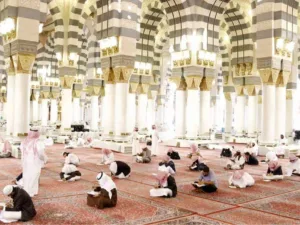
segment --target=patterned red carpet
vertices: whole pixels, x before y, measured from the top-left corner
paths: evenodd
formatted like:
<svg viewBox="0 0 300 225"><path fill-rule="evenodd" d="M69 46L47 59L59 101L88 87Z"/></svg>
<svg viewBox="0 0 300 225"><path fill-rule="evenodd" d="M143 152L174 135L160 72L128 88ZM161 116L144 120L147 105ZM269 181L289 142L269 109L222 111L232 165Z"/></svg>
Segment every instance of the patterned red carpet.
<svg viewBox="0 0 300 225"><path fill-rule="evenodd" d="M156 172L161 156L155 157L150 164L136 164L133 156L115 153L116 159L129 163L132 169L132 174L128 180L115 180L118 190L118 202L117 207L103 210L97 210L86 205L86 194L96 182L95 177L101 171L108 172L108 167L95 165L99 162L101 150L84 148L71 150L81 158L81 164L79 168L82 174L82 179L76 182L68 183L58 181L63 161L62 152L64 151L62 145L56 145L46 149L49 160L41 175L39 195L34 200L38 214L34 220L27 224L149 224L205 224L209 225L220 224L300 224L300 177L293 177L277 182L263 182L261 174L266 171L267 165L263 164L254 167L246 166L245 170L254 176L256 182L255 186L244 189L230 189L227 182L230 172L223 169L226 160L219 157L220 152L216 150L204 150L200 153L204 156L204 162L214 170L218 178L219 184L218 193L206 194L195 192L190 184L199 176L199 172L190 172L187 167L193 161L185 157L188 151L187 149L177 149L183 159L175 161L177 172L175 178L178 186L179 192L177 197L172 199L154 198L149 197L149 190L156 183L151 174ZM0 159L0 190L21 172L20 160L14 159ZM0 202L9 200L0 193ZM167 148L160 146L161 155ZM280 160L284 167L288 160Z"/></svg>

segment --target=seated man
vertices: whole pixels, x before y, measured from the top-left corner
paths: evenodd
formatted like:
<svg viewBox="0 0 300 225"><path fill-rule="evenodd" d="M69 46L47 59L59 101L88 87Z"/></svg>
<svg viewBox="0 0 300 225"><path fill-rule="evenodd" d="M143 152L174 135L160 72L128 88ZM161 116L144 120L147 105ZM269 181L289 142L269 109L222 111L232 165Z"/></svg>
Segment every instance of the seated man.
<svg viewBox="0 0 300 225"><path fill-rule="evenodd" d="M200 176L199 181L195 181L192 185L198 190L203 191L201 192L211 193L217 191L218 186L215 174L208 166L205 166L202 171Z"/></svg>
<svg viewBox="0 0 300 225"><path fill-rule="evenodd" d="M166 154L163 158L163 161L159 163L159 167L164 166L169 170L170 174L175 174L176 172L175 164L174 163L171 158L167 155Z"/></svg>
<svg viewBox="0 0 300 225"><path fill-rule="evenodd" d="M229 169L234 170L243 169L244 167L245 161L245 157L243 156L242 155L240 151L237 151L234 156L234 158L227 161L227 165L226 165L225 169Z"/></svg>
<svg viewBox="0 0 300 225"><path fill-rule="evenodd" d="M164 171L159 171L158 174L153 174L157 180L158 181L158 185L154 187L156 188L150 190L150 196L153 197L176 197L177 193L177 187L176 182L174 177L169 174L168 170L162 170Z"/></svg>
<svg viewBox="0 0 300 225"><path fill-rule="evenodd" d="M199 155L198 159L193 162L191 166L189 166L189 169L193 171L202 171L205 166L206 166L205 164L201 162L201 158Z"/></svg>
<svg viewBox="0 0 300 225"><path fill-rule="evenodd" d="M278 180L282 180L283 178L283 174L281 165L277 162L279 161L271 161L268 163L268 167L267 174L263 174L263 178L265 181Z"/></svg>
<svg viewBox="0 0 300 225"><path fill-rule="evenodd" d="M168 151L167 155L172 159L175 160L180 160L180 157L178 152L174 151L173 147L172 149L171 147Z"/></svg>
<svg viewBox="0 0 300 225"><path fill-rule="evenodd" d="M72 164L76 166L78 166L80 162L79 158L74 154L73 153L65 152L64 151L63 156L65 159L65 164Z"/></svg>
<svg viewBox="0 0 300 225"><path fill-rule="evenodd" d="M103 172L100 172L97 176L96 178L99 184L100 185L96 187L95 186L94 191L88 193L87 202L88 205L92 207L97 207L95 208L102 209L108 207L115 207L117 203L117 191L116 186L112 179Z"/></svg>
<svg viewBox="0 0 300 225"><path fill-rule="evenodd" d="M249 173L242 171L235 171L229 178L229 187L234 188L245 188L251 186L253 186L255 182L253 178Z"/></svg>
<svg viewBox="0 0 300 225"><path fill-rule="evenodd" d="M244 153L248 152L249 153L254 156L257 156L258 154L258 146L253 142L251 143L250 143L248 147L245 149L244 148Z"/></svg>
<svg viewBox="0 0 300 225"><path fill-rule="evenodd" d="M85 145L85 140L81 137L79 137L77 141L77 147L84 147Z"/></svg>
<svg viewBox="0 0 300 225"><path fill-rule="evenodd" d="M81 176L81 174L78 170L76 166L71 164L65 164L63 168L62 169L62 173L61 171L60 176L61 180L66 181L75 181L80 180Z"/></svg>
<svg viewBox="0 0 300 225"><path fill-rule="evenodd" d="M266 156L265 160L262 160L262 162L267 162L267 163L271 161L278 161L278 158L275 152L271 150L269 150L266 155Z"/></svg>
<svg viewBox="0 0 300 225"><path fill-rule="evenodd" d="M248 152L246 152L245 155L245 163L249 165L259 165L259 162L256 157Z"/></svg>
<svg viewBox="0 0 300 225"><path fill-rule="evenodd" d="M120 179L127 178L130 176L131 170L130 166L124 162L120 161L116 161L111 163L109 168L111 172L111 175L115 177Z"/></svg>
<svg viewBox="0 0 300 225"><path fill-rule="evenodd" d="M286 176L299 175L300 175L300 162L299 158L292 154L291 154L289 158L289 165L287 167Z"/></svg>
<svg viewBox="0 0 300 225"><path fill-rule="evenodd" d="M111 150L107 149L102 149L102 158L100 162L100 165L104 165L102 164L108 165L115 161L114 158L114 154Z"/></svg>
<svg viewBox="0 0 300 225"><path fill-rule="evenodd" d="M31 198L28 193L24 190L18 187L10 185L8 185L4 187L3 191L4 195L11 197L13 199L13 203L10 207L8 204L5 208L5 210L1 212L3 220L4 219L9 220L24 221L23 222L32 220L35 216L36 215L36 211L33 203ZM0 208L1 211L3 208L1 210L1 205Z"/></svg>
<svg viewBox="0 0 300 225"><path fill-rule="evenodd" d="M191 143L193 144L190 144L190 148L191 152L187 155L188 158L192 158L194 156L192 155L196 155L199 156L203 158L201 154L200 155L200 150L195 143Z"/></svg>
<svg viewBox="0 0 300 225"><path fill-rule="evenodd" d="M73 149L77 147L77 142L75 138L72 139L72 137L69 137L69 139L66 139L65 148L66 149Z"/></svg>
<svg viewBox="0 0 300 225"><path fill-rule="evenodd" d="M53 139L50 137L48 135L44 142L45 146L52 146L54 143Z"/></svg>
<svg viewBox="0 0 300 225"><path fill-rule="evenodd" d="M280 135L280 137L277 147L274 148L274 150L278 158L284 158L285 152L286 147L288 143L287 139L283 136L285 135Z"/></svg>
<svg viewBox="0 0 300 225"><path fill-rule="evenodd" d="M2 152L0 154L0 158L8 158L12 157L12 149L11 145L9 141L5 141L4 144L4 146Z"/></svg>
<svg viewBox="0 0 300 225"><path fill-rule="evenodd" d="M141 153L137 155L136 162L141 163L150 163L151 161L151 151L146 147L144 148L143 148Z"/></svg>
<svg viewBox="0 0 300 225"><path fill-rule="evenodd" d="M222 148L222 150L220 155L221 159L222 157L226 157L231 158L232 156L232 151L234 148L234 146L230 147Z"/></svg>

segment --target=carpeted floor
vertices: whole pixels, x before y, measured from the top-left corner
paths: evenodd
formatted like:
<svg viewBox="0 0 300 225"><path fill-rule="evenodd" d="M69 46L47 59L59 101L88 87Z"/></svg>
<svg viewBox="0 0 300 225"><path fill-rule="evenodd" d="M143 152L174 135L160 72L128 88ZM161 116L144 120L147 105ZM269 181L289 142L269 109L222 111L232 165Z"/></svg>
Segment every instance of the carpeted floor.
<svg viewBox="0 0 300 225"><path fill-rule="evenodd" d="M214 170L217 176L219 184L219 190L212 194L197 193L190 184L199 176L199 172L190 172L187 167L193 161L185 157L189 149L177 149L183 159L175 161L177 172L175 176L179 191L178 196L170 199L158 198L151 198L148 193L152 186L156 183L151 174L156 172L161 156L155 157L150 164L137 164L132 156L118 153L114 153L116 159L129 163L132 169L132 174L128 180L115 180L118 190L118 202L117 207L101 210L86 206L86 194L96 182L96 175L101 171L108 172L108 167L96 165L99 161L102 150L85 148L70 150L80 157L81 163L79 169L82 174L82 179L76 182L68 183L58 181L63 161L62 152L64 151L62 145L54 145L46 150L49 160L41 175L39 195L33 199L38 213L34 220L26 224L148 224L205 224L209 225L220 224L300 224L300 177L293 177L277 182L263 182L261 174L266 171L267 165L263 164L254 167L246 166L245 171L249 172L256 179L256 184L252 187L244 189L229 189L227 180L231 172L223 169L226 160L219 157L220 151L214 150L204 150L200 153L204 156L204 162ZM14 159L0 159L0 190L21 172L20 160ZM164 146L160 146L161 155L168 149ZM0 202L8 200L0 193ZM284 167L287 163L286 159L280 161ZM235 148L244 148L240 145Z"/></svg>

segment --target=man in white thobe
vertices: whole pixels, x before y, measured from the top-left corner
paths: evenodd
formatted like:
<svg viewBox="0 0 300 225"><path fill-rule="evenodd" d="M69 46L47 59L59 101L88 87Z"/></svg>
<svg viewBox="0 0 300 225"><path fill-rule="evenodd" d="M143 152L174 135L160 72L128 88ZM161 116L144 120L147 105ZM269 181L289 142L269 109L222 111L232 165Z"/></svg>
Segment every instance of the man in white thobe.
<svg viewBox="0 0 300 225"><path fill-rule="evenodd" d="M140 145L139 141L138 128L135 128L133 133L132 134L132 155L135 156L139 153L140 153Z"/></svg>
<svg viewBox="0 0 300 225"><path fill-rule="evenodd" d="M47 157L46 158L44 150L45 148L43 142L39 141L39 136L40 136L39 132L35 131L30 131L27 138L21 143L22 160L23 178L23 187L26 192L32 197L38 194L39 182L40 175L41 171L41 169L44 165Z"/></svg>

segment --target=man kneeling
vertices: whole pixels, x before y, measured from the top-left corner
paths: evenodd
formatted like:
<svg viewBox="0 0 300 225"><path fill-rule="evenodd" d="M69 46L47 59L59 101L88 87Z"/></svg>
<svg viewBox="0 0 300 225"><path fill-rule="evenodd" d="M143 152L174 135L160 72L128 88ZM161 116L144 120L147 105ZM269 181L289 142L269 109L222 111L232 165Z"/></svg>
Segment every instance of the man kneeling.
<svg viewBox="0 0 300 225"><path fill-rule="evenodd" d="M211 193L217 191L218 186L215 174L208 166L205 166L202 171L200 176L199 181L195 181L192 185L197 189L204 192L209 193Z"/></svg>
<svg viewBox="0 0 300 225"><path fill-rule="evenodd" d="M94 191L88 193L87 200L87 204L90 206L95 207L99 209L102 209L106 207L115 207L117 203L117 191L116 186L112 179L103 172L100 172L97 176L97 180L99 184L99 186L94 189Z"/></svg>
<svg viewBox="0 0 300 225"><path fill-rule="evenodd" d="M167 169L157 172L159 173L157 174L153 174L157 180L158 181L158 185L153 189L150 190L150 196L153 197L176 197L177 193L177 184L176 186L175 178L172 176L170 174Z"/></svg>
<svg viewBox="0 0 300 225"><path fill-rule="evenodd" d="M248 187L253 186L255 182L253 178L249 173L242 171L235 171L230 177L228 183L229 181L229 187L232 188L244 188Z"/></svg>
<svg viewBox="0 0 300 225"><path fill-rule="evenodd" d="M31 198L28 193L24 190L18 187L10 185L8 185L4 187L3 191L4 195L11 197L13 200L13 204L12 206L6 205L6 207L0 206L0 210L3 210L1 214L2 215L2 219L4 219L12 221L23 221L23 222L32 220L35 216L36 215L36 211L33 203Z"/></svg>
<svg viewBox="0 0 300 225"><path fill-rule="evenodd" d="M136 162L141 163L150 163L151 161L151 151L146 147L142 149L143 151L139 154L137 155Z"/></svg>
<svg viewBox="0 0 300 225"><path fill-rule="evenodd" d="M81 176L81 174L78 170L76 166L71 164L65 164L63 168L62 169L62 173L61 171L60 176L61 180L66 181L75 181L80 180Z"/></svg>

